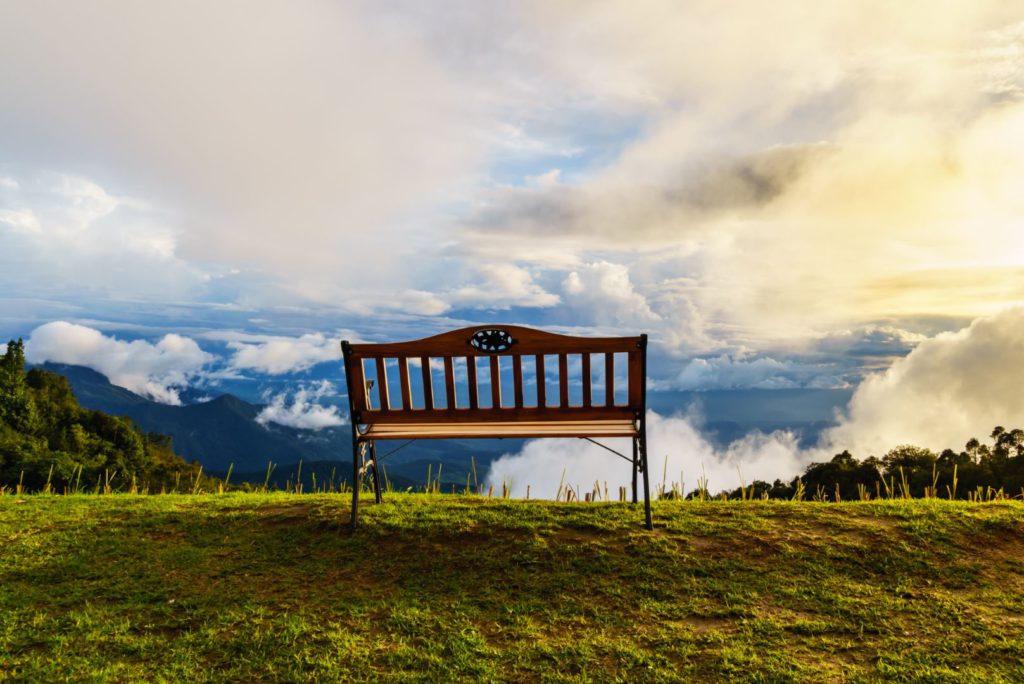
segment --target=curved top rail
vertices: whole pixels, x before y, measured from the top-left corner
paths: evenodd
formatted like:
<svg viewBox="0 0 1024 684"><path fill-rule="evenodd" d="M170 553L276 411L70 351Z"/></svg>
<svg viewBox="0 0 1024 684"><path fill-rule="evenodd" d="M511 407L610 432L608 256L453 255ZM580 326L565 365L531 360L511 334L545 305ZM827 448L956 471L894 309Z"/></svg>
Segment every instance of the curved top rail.
<svg viewBox="0 0 1024 684"><path fill-rule="evenodd" d="M342 344L357 358L368 356L487 356L496 354L618 353L635 351L643 347L643 336L621 337L590 337L562 335L517 325L489 324L467 327L412 341L390 343Z"/></svg>

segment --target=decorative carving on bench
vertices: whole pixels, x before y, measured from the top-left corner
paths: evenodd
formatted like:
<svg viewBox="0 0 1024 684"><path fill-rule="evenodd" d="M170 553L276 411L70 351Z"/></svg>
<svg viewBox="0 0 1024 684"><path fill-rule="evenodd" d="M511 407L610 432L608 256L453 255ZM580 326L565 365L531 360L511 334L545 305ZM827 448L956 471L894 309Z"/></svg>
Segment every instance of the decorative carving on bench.
<svg viewBox="0 0 1024 684"><path fill-rule="evenodd" d="M488 353L499 353L507 350L517 342L507 331L499 329L486 329L475 332L469 339L468 344L475 349Z"/></svg>

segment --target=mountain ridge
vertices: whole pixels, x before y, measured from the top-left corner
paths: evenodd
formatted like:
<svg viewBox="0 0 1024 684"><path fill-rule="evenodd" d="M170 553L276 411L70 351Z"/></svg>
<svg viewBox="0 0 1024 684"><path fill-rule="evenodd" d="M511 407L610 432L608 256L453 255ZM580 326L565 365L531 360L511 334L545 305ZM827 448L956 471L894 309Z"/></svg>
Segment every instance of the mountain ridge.
<svg viewBox="0 0 1024 684"><path fill-rule="evenodd" d="M321 476L336 465L341 473L348 473L352 457L349 425L309 430L256 420L264 406L250 403L230 393L221 394L209 400L177 406L159 403L112 383L102 374L88 367L48 362L37 366L67 378L77 398L83 406L106 413L128 417L145 430L171 436L176 453L188 460L196 460L210 473L223 475L231 467L234 481L246 479L263 483L269 462L281 467L279 473L293 472L299 462L306 463L304 479L319 471ZM482 477L490 462L505 452L518 450L520 441L505 440L499 448L488 439L469 444L455 440L419 442L416 448L396 453L386 464L391 479L403 485L425 479L418 462L425 460L445 464L444 484L464 483L473 457Z"/></svg>

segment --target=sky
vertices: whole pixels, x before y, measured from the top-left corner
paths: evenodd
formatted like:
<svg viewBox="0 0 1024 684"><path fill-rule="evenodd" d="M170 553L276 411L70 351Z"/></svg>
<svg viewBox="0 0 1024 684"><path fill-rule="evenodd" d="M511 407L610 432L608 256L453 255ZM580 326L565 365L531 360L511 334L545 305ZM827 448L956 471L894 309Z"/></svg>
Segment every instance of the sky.
<svg viewBox="0 0 1024 684"><path fill-rule="evenodd" d="M1024 425L1024 405L1007 370L1024 356L1024 136L1024 0L798 2L794 1L476 2L63 2L0 0L0 334L27 338L30 360L88 364L123 386L173 404L186 384L258 395L268 406L267 419L313 428L341 423L338 340L407 340L478 322L512 322L576 334L649 334L651 390L847 388L854 397L815 451L802 450L791 433L762 434L723 448L707 442L696 415L658 415L658 447L682 470L709 469L724 486L762 470L792 470L843 447L862 457L908 442L939 449L985 434L996 424ZM583 444L533 443L504 461L515 480L552 449L583 464L601 462Z"/></svg>

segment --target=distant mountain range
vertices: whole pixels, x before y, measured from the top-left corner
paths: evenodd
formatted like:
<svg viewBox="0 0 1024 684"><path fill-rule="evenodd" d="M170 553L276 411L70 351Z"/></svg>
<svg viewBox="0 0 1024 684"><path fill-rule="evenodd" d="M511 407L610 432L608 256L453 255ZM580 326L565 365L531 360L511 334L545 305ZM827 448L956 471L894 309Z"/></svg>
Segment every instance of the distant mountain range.
<svg viewBox="0 0 1024 684"><path fill-rule="evenodd" d="M161 404L110 383L105 376L87 367L48 363L41 367L67 377L80 404L88 408L130 418L145 430L172 436L175 452L187 459L198 461L211 474L223 474L233 465L232 481L264 482L269 462L276 464L271 480L280 484L298 475L298 462L303 462L303 481L309 486L314 473L320 483L334 475L335 479L350 478L351 456L350 426L313 430L299 429L271 423L261 424L255 419L264 407L225 393L205 402L206 393L189 388L182 393L184 406ZM756 430L768 432L779 429L797 430L805 444L814 442L822 430L833 424L835 410L846 405L852 393L848 390L795 389L791 390L731 390L696 392L649 392L649 408L667 416L683 411L696 415L707 438L723 445ZM435 473L441 464L443 486L464 486L474 458L478 480L483 479L491 462L503 454L518 451L524 440L438 440L417 442L382 461L393 486L400 488L425 484L428 466ZM384 443L380 450L382 455L403 443Z"/></svg>
<svg viewBox="0 0 1024 684"><path fill-rule="evenodd" d="M110 383L105 376L87 367L46 362L42 368L67 377L81 406L115 415L127 416L146 431L168 435L172 438L175 452L190 461L198 461L209 473L222 475L233 465L232 481L264 482L269 462L275 464L272 481L282 485L289 477L294 483L299 461L303 462L303 481L309 486L314 472L321 483L335 470L336 479L351 478L351 441L349 425L310 431L271 423L262 424L255 420L264 407L225 393L210 400L176 406L159 403ZM479 479L483 478L491 462L503 453L519 450L521 440L478 440L469 442L447 440L418 442L382 461L393 486L400 488L425 483L428 465L432 465L434 474L442 463L442 483L464 485L474 459ZM187 390L182 394L186 402L203 397L205 393ZM379 449L382 455L401 444L386 444Z"/></svg>

